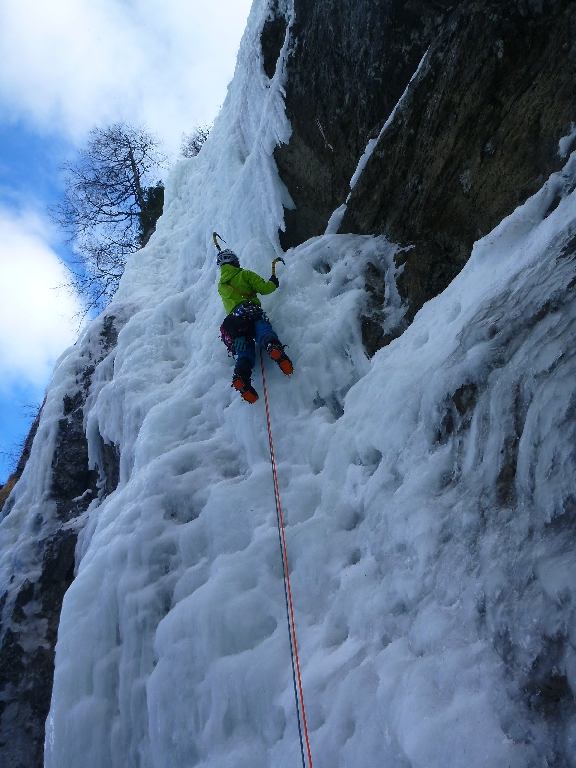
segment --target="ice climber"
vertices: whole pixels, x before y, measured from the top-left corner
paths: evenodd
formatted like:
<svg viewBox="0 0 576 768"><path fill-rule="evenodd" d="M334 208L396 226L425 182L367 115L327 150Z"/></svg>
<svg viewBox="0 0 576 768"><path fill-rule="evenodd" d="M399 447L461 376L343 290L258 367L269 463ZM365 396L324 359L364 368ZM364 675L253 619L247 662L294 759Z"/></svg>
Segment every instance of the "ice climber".
<svg viewBox="0 0 576 768"><path fill-rule="evenodd" d="M256 344L267 351L271 359L275 361L285 375L293 374L293 366L261 306L257 293L264 295L274 292L280 283L274 273L267 282L256 273L241 268L237 255L233 251L226 249L219 252L216 264L221 268L218 289L227 315L220 329L223 341L236 359L232 382L232 386L239 391L243 399L251 403L258 401L258 394L252 386L251 377L255 362Z"/></svg>

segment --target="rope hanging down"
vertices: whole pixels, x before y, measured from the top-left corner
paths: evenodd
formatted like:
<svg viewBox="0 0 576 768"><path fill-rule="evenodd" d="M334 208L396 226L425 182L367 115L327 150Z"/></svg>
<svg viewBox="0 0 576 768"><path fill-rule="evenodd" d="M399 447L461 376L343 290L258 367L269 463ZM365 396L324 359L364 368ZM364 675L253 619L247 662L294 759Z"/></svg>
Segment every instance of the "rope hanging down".
<svg viewBox="0 0 576 768"><path fill-rule="evenodd" d="M308 768L313 768L305 710L296 636L288 562L287 550L284 531L284 527L276 465L265 376L264 359L262 351L260 348L260 356L269 441L270 453L275 495L278 526L283 569L287 616L288 621L293 680L302 762L302 767L306 768L303 739L302 734L304 734L308 759Z"/></svg>

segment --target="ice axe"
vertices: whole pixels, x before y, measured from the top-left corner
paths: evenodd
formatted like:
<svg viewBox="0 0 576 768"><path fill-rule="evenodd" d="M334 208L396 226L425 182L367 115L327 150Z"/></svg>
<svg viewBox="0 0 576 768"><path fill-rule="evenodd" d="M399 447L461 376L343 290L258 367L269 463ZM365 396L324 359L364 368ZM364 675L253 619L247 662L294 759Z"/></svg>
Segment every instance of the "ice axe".
<svg viewBox="0 0 576 768"><path fill-rule="evenodd" d="M217 232L213 232L213 240L216 247L219 252L222 250L220 245L218 242L217 238L219 238L222 242L226 243L226 242Z"/></svg>
<svg viewBox="0 0 576 768"><path fill-rule="evenodd" d="M276 257L272 262L272 274L274 277L276 273L275 271L277 262L282 262L285 266L285 260L281 257Z"/></svg>

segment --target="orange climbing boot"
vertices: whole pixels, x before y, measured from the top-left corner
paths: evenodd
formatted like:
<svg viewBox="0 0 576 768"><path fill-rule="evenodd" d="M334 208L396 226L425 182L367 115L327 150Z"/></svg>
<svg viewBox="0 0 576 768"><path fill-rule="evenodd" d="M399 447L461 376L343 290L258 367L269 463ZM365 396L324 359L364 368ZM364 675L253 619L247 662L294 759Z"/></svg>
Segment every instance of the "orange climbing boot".
<svg viewBox="0 0 576 768"><path fill-rule="evenodd" d="M284 346L278 341L271 341L266 347L268 353L271 359L276 362L284 374L288 376L292 374L294 370L293 365L289 357L284 352Z"/></svg>
<svg viewBox="0 0 576 768"><path fill-rule="evenodd" d="M258 394L255 389L251 385L251 381L250 377L245 377L235 373L233 377L232 384L233 388L239 391L242 398L250 403L255 403L259 398Z"/></svg>

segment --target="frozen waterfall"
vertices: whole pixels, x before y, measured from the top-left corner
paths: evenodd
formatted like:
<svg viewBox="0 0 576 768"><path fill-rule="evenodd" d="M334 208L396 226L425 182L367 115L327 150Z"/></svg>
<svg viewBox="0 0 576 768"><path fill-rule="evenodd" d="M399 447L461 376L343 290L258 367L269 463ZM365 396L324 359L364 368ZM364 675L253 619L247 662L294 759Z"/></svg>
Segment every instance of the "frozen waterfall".
<svg viewBox="0 0 576 768"><path fill-rule="evenodd" d="M287 252L279 290L262 301L296 366L289 380L271 365L267 373L313 758L315 768L524 768L544 764L559 746L576 757L576 715L561 729L554 726L554 700L542 697L543 682L576 691L576 622L572 607L576 588L575 521L576 306L573 300L576 217L576 155L539 192L476 244L469 262L444 293L426 304L403 334L369 361L362 347L360 327L368 262L386 275L386 322L394 329L404 312L395 285L394 246L382 237L326 234ZM46 768L292 768L300 759L264 406L245 404L230 387L232 364L217 336L222 314L211 233L218 230L247 267L267 276L271 259L281 251L277 233L291 200L277 173L272 152L291 133L282 101L286 44L271 82L264 74L258 38L269 9L267 0L255 0L225 105L199 157L179 162L168 181L166 210L149 245L130 260L118 294L105 313L119 329L118 344L99 361L97 346L104 318L96 319L57 365L33 454L15 494L16 503L1 525L0 576L27 569L36 538L50 527L51 508L45 497L62 400L92 360L97 362L84 412L92 466L102 468L102 443L115 445L121 457L119 486L110 496L94 500L81 521L76 577L66 594L59 627L53 695L46 740Z"/></svg>

